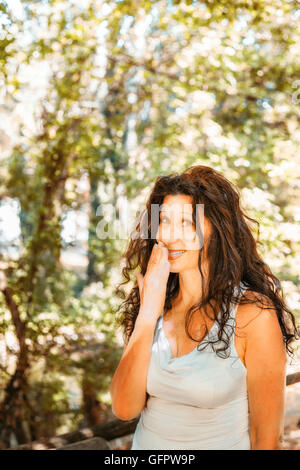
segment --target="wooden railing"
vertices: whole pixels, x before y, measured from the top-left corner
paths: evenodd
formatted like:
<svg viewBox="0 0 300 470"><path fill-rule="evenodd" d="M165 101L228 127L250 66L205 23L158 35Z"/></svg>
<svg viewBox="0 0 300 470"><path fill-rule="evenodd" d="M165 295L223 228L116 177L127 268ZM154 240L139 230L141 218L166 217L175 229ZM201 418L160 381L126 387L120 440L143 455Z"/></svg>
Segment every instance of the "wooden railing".
<svg viewBox="0 0 300 470"><path fill-rule="evenodd" d="M87 441L97 438L102 438L103 442L102 445L107 447L101 447L101 449L109 449L110 447L107 441L110 441L116 438L125 436L134 432L139 418L139 416L131 420L125 421L117 418L104 424L82 429L40 441L34 441L30 443L17 446L9 449L12 450L27 450L32 449L41 450L62 448L70 445L82 443L89 444Z"/></svg>

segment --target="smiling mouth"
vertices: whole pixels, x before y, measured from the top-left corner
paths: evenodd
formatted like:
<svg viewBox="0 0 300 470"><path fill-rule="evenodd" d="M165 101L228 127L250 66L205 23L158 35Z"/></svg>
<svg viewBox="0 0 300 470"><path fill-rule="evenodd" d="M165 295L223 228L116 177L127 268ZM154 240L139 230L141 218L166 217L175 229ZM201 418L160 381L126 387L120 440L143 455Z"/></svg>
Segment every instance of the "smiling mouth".
<svg viewBox="0 0 300 470"><path fill-rule="evenodd" d="M185 253L186 250L182 250L174 251L176 250L172 250L168 252L168 258L172 260L173 259L175 259L181 256Z"/></svg>

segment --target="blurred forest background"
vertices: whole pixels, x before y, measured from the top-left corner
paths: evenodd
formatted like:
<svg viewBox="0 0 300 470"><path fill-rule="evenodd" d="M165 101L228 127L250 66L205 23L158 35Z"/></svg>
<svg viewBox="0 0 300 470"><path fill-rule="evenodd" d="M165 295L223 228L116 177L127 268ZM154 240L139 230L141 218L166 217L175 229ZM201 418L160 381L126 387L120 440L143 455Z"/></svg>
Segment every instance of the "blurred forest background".
<svg viewBox="0 0 300 470"><path fill-rule="evenodd" d="M120 301L114 294L115 285L121 281L122 252L128 240L115 237L99 238L96 226L105 219L109 228L117 230L127 202L134 217L140 210L156 177L199 164L209 165L221 171L240 188L243 205L248 214L260 222L259 251L281 281L290 308L300 317L300 178L300 4L295 1L265 0L248 1L208 0L203 1L147 0L48 0L34 1L0 0L0 275L0 449L105 422L113 417L110 406L109 384L122 353L122 344L115 325L115 310ZM103 214L101 208L110 203L116 214Z"/></svg>

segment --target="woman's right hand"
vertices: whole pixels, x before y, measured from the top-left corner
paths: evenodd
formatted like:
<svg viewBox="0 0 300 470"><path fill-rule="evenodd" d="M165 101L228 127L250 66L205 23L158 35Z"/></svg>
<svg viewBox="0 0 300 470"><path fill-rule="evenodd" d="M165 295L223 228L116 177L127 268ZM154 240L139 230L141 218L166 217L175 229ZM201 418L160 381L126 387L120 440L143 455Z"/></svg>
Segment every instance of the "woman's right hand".
<svg viewBox="0 0 300 470"><path fill-rule="evenodd" d="M154 244L149 260L145 277L140 273L135 273L138 285L140 297L140 311L138 317L142 316L156 321L160 315L165 302L166 289L170 271L170 263L168 260L168 249L160 241L156 244Z"/></svg>

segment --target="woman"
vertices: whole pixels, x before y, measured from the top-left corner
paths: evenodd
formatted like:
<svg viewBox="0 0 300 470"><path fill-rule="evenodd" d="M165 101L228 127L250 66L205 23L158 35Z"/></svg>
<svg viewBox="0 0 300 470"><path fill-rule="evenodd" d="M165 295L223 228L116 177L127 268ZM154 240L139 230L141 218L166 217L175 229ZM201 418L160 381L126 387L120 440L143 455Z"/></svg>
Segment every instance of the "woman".
<svg viewBox="0 0 300 470"><path fill-rule="evenodd" d="M125 254L126 266L123 270L126 281L118 286L117 293L124 296L119 286L130 281L129 273L139 267L141 272L136 274L137 283L123 303L124 311L119 321L125 332L125 344L122 356L113 377L110 389L114 414L121 419L130 420L141 414L134 436L131 449L280 449L283 433L286 364L287 352L292 353L290 343L299 336L294 317L281 295L280 282L257 252L255 240L245 219L256 222L241 211L238 190L222 174L206 166L193 166L182 173L158 177L146 205L148 220L145 237L131 239ZM152 214L155 207L159 207L157 219Z"/></svg>

